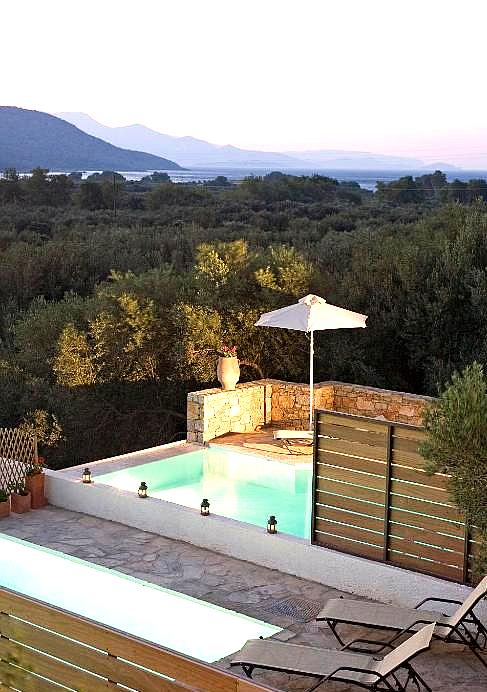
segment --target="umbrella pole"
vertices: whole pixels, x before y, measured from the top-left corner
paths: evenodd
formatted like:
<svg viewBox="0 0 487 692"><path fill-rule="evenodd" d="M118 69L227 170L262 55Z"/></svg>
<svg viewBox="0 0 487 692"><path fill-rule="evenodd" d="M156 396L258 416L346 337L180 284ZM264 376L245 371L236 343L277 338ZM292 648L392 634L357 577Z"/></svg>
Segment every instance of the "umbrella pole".
<svg viewBox="0 0 487 692"><path fill-rule="evenodd" d="M309 423L309 429L312 430L313 428L313 406L314 400L313 383L314 375L313 371L314 357L314 333L311 329L310 346L310 400Z"/></svg>

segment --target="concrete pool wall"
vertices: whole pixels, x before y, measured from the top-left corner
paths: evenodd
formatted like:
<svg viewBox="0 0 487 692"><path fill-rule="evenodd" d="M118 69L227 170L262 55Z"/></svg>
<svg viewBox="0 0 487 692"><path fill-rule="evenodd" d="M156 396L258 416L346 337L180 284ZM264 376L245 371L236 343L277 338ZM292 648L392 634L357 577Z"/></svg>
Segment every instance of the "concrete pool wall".
<svg viewBox="0 0 487 692"><path fill-rule="evenodd" d="M141 500L136 493L122 490L96 482L96 476L118 468L144 463L149 460L140 453L100 461L90 465L95 481L91 486L81 483L81 466L61 471L46 471L46 494L52 505L121 523L136 528L188 543L368 598L403 605L411 605L428 596L462 599L469 591L468 587L437 578L313 545L308 540L281 533L269 535L263 527L215 515L203 518L197 510L153 497ZM197 446L184 443L145 450L148 454L160 459L164 453L168 456L192 450Z"/></svg>

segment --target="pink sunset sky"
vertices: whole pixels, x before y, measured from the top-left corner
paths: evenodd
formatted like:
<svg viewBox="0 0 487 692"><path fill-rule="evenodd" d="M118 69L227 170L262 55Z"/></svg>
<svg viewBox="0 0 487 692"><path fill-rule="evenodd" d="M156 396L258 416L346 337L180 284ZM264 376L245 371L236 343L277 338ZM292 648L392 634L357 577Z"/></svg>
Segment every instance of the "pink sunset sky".
<svg viewBox="0 0 487 692"><path fill-rule="evenodd" d="M1 25L2 55L9 65L2 70L1 103L51 112L83 111L106 125L143 124L170 135L190 135L218 143L267 150L341 149L416 156L428 162L445 161L468 168L487 168L487 91L484 86L487 7L485 0L408 0L405 4L388 0L291 0L143 0L138 3L126 0L85 0L81 4L59 0L21 0L3 4Z"/></svg>

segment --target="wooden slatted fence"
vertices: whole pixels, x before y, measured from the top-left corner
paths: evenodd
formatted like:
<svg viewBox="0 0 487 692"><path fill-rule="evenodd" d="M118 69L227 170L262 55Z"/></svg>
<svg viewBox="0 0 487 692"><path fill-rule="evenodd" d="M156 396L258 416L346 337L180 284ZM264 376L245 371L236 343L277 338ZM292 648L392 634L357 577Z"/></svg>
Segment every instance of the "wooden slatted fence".
<svg viewBox="0 0 487 692"><path fill-rule="evenodd" d="M272 689L238 677L214 666L203 663L169 650L119 632L0 587L0 686L25 692L99 692L109 690L126 690L140 692L272 692ZM161 612L161 627L172 627L170 623ZM201 637L208 636L208 632L202 632Z"/></svg>
<svg viewBox="0 0 487 692"><path fill-rule="evenodd" d="M7 491L18 484L25 485L26 470L37 462L37 443L35 437L27 432L16 428L0 428L0 489Z"/></svg>
<svg viewBox="0 0 487 692"><path fill-rule="evenodd" d="M426 435L422 428L386 421L326 411L316 411L314 459L312 535L312 543L460 582L469 582L471 575L471 555L476 546L475 536L469 535L460 511L451 501L447 488L447 477L441 474L428 475L424 470L425 461L417 449Z"/></svg>

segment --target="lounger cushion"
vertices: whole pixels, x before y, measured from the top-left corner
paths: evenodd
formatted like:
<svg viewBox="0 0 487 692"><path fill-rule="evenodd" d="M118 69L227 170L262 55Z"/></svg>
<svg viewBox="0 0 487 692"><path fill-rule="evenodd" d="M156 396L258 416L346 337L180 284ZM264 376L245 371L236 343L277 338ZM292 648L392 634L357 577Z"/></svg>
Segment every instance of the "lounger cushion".
<svg viewBox="0 0 487 692"><path fill-rule="evenodd" d="M274 439L299 439L313 441L313 432L306 430L275 430L273 434Z"/></svg>
<svg viewBox="0 0 487 692"><path fill-rule="evenodd" d="M387 629L398 630L408 629L415 621L421 620L428 622L436 622L440 624L448 624L450 617L437 612L404 608L388 605L348 599L330 599L317 616L316 620L330 620L357 625L380 627ZM447 633L437 626L436 636L441 636ZM425 624L414 627L419 630Z"/></svg>
<svg viewBox="0 0 487 692"><path fill-rule="evenodd" d="M409 637L384 657L381 661L376 664L376 671L385 677L390 673L394 671L406 661L410 660L420 652L427 650L429 647L436 623L434 623L424 626L412 636Z"/></svg>
<svg viewBox="0 0 487 692"><path fill-rule="evenodd" d="M470 593L463 603L450 618L450 624L456 625L467 615L470 610L476 606L479 601L487 595L487 576L485 576L476 587Z"/></svg>
<svg viewBox="0 0 487 692"><path fill-rule="evenodd" d="M325 677L341 666L360 668L367 670L374 670L378 663L373 657L368 655L343 652L281 642L273 640L263 640L257 639L248 641L241 650L232 658L232 665L248 664L252 666L320 677ZM346 679L361 681L368 680L371 676L366 673L344 672L343 674Z"/></svg>
<svg viewBox="0 0 487 692"><path fill-rule="evenodd" d="M331 650L280 642L273 640L249 640L239 652L232 659L231 665L249 665L257 667L324 678L336 672L332 679L354 682L369 687L379 681L380 677L386 677L421 652L429 648L436 622L425 626L382 658L373 655ZM356 668L362 670L356 671L346 670L338 671L342 668Z"/></svg>

